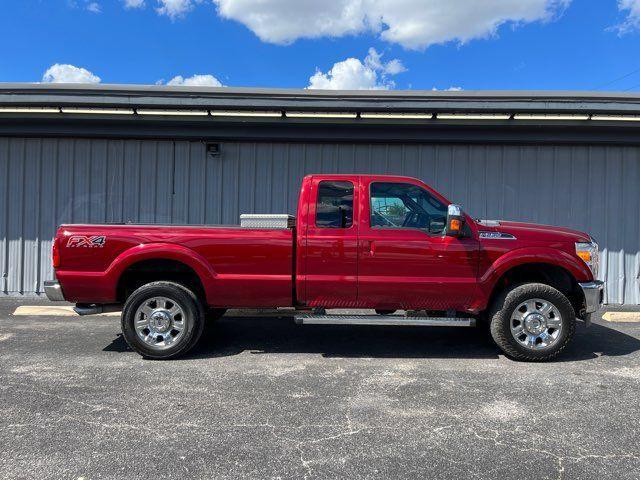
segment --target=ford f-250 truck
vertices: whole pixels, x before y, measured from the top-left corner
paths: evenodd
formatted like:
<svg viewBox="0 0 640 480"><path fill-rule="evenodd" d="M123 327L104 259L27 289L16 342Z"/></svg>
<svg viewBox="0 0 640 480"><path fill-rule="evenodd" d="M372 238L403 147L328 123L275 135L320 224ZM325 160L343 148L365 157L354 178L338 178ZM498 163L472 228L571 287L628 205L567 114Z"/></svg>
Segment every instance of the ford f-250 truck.
<svg viewBox="0 0 640 480"><path fill-rule="evenodd" d="M596 280L599 260L598 244L587 234L563 228L508 221L475 220L420 180L407 177L375 175L308 175L303 180L295 219L286 215L245 215L240 226L84 225L61 225L53 243L53 260L57 279L44 284L48 299L75 302L78 314L91 314L123 305L121 324L124 337L132 349L148 358L167 359L186 353L200 339L206 317L219 317L229 308L298 307L297 323L388 325L473 326L477 320L489 325L494 342L511 358L534 361L550 360L563 350L574 335L577 317L587 322L603 301L603 282ZM331 313L330 309L352 309L347 313ZM361 313L360 309L375 310L377 315Z"/></svg>

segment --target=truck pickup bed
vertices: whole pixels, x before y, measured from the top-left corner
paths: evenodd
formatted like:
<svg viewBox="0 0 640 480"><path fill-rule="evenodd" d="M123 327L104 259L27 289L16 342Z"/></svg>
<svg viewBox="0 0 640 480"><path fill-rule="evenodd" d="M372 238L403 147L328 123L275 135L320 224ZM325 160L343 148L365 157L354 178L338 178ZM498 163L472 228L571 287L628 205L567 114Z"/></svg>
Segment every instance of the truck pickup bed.
<svg viewBox="0 0 640 480"><path fill-rule="evenodd" d="M163 260L165 270L170 269L171 261L182 263L198 275L208 305L215 307L264 307L293 306L293 248L294 234L292 229L252 229L236 227L117 225L63 225L58 230L57 239L61 265L56 271L57 280L64 286L65 300L78 303L112 304L124 300L127 279L133 271L140 272L146 268L152 274L163 266L153 267L154 261ZM168 278L180 278L177 270L176 275Z"/></svg>

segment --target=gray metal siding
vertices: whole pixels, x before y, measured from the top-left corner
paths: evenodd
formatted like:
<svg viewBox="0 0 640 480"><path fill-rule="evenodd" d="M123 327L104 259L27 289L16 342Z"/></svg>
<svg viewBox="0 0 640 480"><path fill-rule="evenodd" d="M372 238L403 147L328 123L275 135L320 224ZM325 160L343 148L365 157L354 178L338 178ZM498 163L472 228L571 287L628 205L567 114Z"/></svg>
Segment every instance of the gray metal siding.
<svg viewBox="0 0 640 480"><path fill-rule="evenodd" d="M42 282L52 276L50 265L51 239L58 224L68 222L146 222L207 224L238 223L240 213L295 213L299 183L306 173L392 173L420 177L454 201L462 203L473 216L519 220L567 226L590 232L600 243L603 253L601 277L607 281L607 302L640 305L640 148L612 146L548 146L345 144L259 143L221 143L221 156L208 156L204 143L181 141L0 138L0 251L1 293L13 295L42 292Z"/></svg>

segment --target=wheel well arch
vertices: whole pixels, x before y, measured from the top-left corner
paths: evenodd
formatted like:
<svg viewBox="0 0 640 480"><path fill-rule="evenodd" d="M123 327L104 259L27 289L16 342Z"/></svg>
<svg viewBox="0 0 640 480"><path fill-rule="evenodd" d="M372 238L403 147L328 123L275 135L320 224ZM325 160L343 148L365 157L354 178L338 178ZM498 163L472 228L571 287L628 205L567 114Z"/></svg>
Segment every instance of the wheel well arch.
<svg viewBox="0 0 640 480"><path fill-rule="evenodd" d="M130 294L142 285L157 281L172 281L180 284L192 290L201 301L205 302L206 296L204 286L199 276L193 268L186 264L178 260L162 258L152 258L138 261L128 266L120 275L117 283L116 292L116 298L119 303L124 303Z"/></svg>
<svg viewBox="0 0 640 480"><path fill-rule="evenodd" d="M567 270L560 266L548 263L540 262L534 263L527 263L515 266L505 271L498 279L494 285L489 299L488 306L492 305L495 298L498 294L513 285L525 283L542 283L551 286L566 295L574 308L577 315L580 316L584 307L584 297L581 289L575 277Z"/></svg>

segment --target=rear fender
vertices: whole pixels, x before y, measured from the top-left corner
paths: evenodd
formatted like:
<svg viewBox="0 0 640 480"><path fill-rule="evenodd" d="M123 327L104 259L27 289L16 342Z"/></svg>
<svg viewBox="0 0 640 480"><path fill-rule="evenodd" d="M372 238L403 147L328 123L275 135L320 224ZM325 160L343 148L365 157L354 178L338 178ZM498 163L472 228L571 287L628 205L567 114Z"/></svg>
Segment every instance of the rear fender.
<svg viewBox="0 0 640 480"><path fill-rule="evenodd" d="M119 279L126 269L132 265L141 261L150 260L172 260L180 262L190 267L198 276L204 288L207 302L210 303L213 296L212 286L217 274L207 260L201 255L195 251L186 247L180 245L165 243L154 243L150 244L144 244L133 247L120 254L110 265L106 271L105 275L113 289L111 297L116 299L116 290Z"/></svg>

